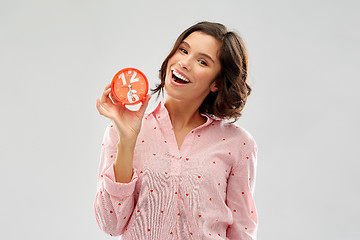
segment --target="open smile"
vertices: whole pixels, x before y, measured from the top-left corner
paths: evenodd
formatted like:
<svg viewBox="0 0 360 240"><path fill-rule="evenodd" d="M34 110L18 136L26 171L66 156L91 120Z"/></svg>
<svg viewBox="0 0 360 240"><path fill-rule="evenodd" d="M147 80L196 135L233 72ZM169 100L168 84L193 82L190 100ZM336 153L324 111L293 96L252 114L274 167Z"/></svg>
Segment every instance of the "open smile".
<svg viewBox="0 0 360 240"><path fill-rule="evenodd" d="M175 83L182 84L188 84L192 82L185 76L181 73L175 69L172 69L171 71L172 79Z"/></svg>

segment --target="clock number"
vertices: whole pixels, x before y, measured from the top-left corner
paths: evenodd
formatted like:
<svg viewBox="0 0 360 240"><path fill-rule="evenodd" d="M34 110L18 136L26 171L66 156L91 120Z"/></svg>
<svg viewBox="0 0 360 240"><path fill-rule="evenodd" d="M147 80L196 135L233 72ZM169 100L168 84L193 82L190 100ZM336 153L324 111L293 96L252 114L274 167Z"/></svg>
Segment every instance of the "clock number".
<svg viewBox="0 0 360 240"><path fill-rule="evenodd" d="M130 80L130 84L134 83L139 81L139 78L135 78L137 74L137 72L135 71L133 71L133 74ZM123 73L121 73L118 78L122 80L123 85L127 85L126 78L125 79L125 74Z"/></svg>
<svg viewBox="0 0 360 240"><path fill-rule="evenodd" d="M135 94L138 92L135 90L130 90L127 95L127 100L128 98L129 103L133 103L139 100L139 96Z"/></svg>
<svg viewBox="0 0 360 240"><path fill-rule="evenodd" d="M139 80L139 78L135 78L137 74L137 73L138 72L134 71L130 81L130 84L136 82L140 81Z"/></svg>
<svg viewBox="0 0 360 240"><path fill-rule="evenodd" d="M124 73L121 73L118 78L120 79L121 77L123 84L124 85L128 84L126 83L126 79Z"/></svg>

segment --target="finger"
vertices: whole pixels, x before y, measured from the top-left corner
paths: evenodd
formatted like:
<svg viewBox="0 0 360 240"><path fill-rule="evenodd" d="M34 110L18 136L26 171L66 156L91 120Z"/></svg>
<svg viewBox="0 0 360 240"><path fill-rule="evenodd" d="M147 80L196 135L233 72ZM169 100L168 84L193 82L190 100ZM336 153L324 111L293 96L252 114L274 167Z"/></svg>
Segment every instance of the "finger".
<svg viewBox="0 0 360 240"><path fill-rule="evenodd" d="M96 102L96 107L100 115L102 115L106 117L109 117L109 114L108 113L102 106L99 99L97 97Z"/></svg>
<svg viewBox="0 0 360 240"><path fill-rule="evenodd" d="M107 102L108 102L109 95L111 91L111 87L110 89L104 90L103 95L102 93L101 101L102 103Z"/></svg>
<svg viewBox="0 0 360 240"><path fill-rule="evenodd" d="M100 115L102 115L103 111L103 108L101 106L100 101L97 97L96 100L96 107Z"/></svg>
<svg viewBox="0 0 360 240"><path fill-rule="evenodd" d="M106 89L111 88L112 83L108 83L110 84L107 84L104 90L108 90Z"/></svg>
<svg viewBox="0 0 360 240"><path fill-rule="evenodd" d="M108 99L104 102L101 102L99 99L99 106L100 106L102 111L100 111L108 116L110 116L110 114L114 109L114 103L109 99L111 98L106 98Z"/></svg>
<svg viewBox="0 0 360 240"><path fill-rule="evenodd" d="M113 104L120 105L121 105L121 104L113 94L112 91L109 95L113 103Z"/></svg>
<svg viewBox="0 0 360 240"><path fill-rule="evenodd" d="M97 97L96 102L96 107L98 111L101 115L103 115L105 110L104 109L100 102L100 101Z"/></svg>
<svg viewBox="0 0 360 240"><path fill-rule="evenodd" d="M143 116L148 105L151 98L151 95L149 94L147 94L146 99L143 103L138 112L139 116Z"/></svg>

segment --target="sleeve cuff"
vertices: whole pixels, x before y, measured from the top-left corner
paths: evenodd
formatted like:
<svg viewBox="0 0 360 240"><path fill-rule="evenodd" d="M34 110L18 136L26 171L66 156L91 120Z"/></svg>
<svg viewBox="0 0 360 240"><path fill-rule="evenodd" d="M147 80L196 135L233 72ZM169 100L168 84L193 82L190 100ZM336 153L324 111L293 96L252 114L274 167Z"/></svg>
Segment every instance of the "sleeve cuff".
<svg viewBox="0 0 360 240"><path fill-rule="evenodd" d="M115 177L114 169L112 163L110 167L105 171L104 176L104 189L111 195L119 197L125 197L129 196L133 194L138 177L138 176L137 172L135 168L133 168L133 175L131 181L128 183L120 183L116 182Z"/></svg>

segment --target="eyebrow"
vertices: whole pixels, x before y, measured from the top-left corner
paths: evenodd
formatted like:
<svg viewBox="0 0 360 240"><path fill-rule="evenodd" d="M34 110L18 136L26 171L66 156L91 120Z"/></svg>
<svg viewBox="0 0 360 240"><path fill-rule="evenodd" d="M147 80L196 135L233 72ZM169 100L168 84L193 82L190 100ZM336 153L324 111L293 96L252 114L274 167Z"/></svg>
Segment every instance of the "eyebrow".
<svg viewBox="0 0 360 240"><path fill-rule="evenodd" d="M198 54L206 58L207 58L213 62L214 64L215 62L208 54L202 53L200 53ZM185 41L184 41L180 44L183 44L190 48L191 48L190 45L191 44L189 44Z"/></svg>

